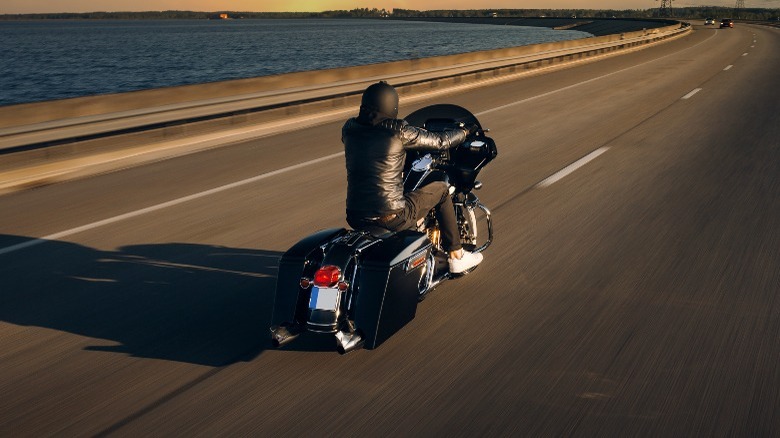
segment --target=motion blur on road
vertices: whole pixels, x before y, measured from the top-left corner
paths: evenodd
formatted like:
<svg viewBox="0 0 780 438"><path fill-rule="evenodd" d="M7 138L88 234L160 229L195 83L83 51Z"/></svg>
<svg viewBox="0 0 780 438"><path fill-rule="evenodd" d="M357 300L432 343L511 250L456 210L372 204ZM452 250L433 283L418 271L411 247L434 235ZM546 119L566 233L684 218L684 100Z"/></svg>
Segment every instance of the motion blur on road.
<svg viewBox="0 0 780 438"><path fill-rule="evenodd" d="M305 338L282 350L269 349L268 330L278 257L294 242L320 228L344 226L345 175L340 134L342 120L100 175L0 196L0 436L173 435L562 436L775 436L780 435L780 210L780 34L777 29L746 25L723 30L701 25L690 36L627 54L403 105L401 115L432 103L453 103L471 109L498 143L500 156L480 175L485 187L478 195L494 214L496 238L479 269L460 280L443 284L418 306L416 319L379 348L338 356L331 339Z"/></svg>

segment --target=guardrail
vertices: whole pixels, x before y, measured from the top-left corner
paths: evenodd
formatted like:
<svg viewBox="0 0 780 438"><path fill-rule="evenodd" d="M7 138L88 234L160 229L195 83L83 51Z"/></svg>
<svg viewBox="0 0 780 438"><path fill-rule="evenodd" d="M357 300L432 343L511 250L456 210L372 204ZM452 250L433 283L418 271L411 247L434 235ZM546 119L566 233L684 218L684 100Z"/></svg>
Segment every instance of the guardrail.
<svg viewBox="0 0 780 438"><path fill-rule="evenodd" d="M360 94L368 85L381 79L394 85L402 96L425 90L503 75L633 47L677 36L690 30L688 23L679 23L672 26L621 34L535 45L345 68L305 72L195 85L0 107L0 154L41 149L46 147L130 133L142 133L163 129L157 136L186 135L191 131L209 129L222 125L232 126L282 118L286 116L355 104ZM190 124L197 126L187 130L181 126ZM118 147L119 143L100 147Z"/></svg>

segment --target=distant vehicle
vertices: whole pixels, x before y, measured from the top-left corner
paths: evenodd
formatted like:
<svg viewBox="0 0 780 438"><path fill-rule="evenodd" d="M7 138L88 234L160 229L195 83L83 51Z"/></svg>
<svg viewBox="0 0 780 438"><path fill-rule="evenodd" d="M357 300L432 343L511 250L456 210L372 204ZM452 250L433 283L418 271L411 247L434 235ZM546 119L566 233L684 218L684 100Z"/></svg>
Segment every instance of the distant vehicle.
<svg viewBox="0 0 780 438"><path fill-rule="evenodd" d="M715 24L715 20L712 18L706 18L704 22L704 25L713 25Z"/></svg>
<svg viewBox="0 0 780 438"><path fill-rule="evenodd" d="M734 27L733 20L729 18L725 18L723 19L722 19L720 24L720 28L724 28L729 27L727 28L732 28Z"/></svg>

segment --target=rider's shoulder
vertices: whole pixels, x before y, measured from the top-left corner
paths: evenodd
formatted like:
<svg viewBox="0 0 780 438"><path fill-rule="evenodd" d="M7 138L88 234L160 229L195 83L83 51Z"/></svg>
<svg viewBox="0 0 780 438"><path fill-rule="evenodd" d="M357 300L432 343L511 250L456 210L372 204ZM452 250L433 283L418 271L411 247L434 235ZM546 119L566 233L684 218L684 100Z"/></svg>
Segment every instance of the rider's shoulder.
<svg viewBox="0 0 780 438"><path fill-rule="evenodd" d="M360 126L360 124L357 120L357 119L353 117L354 118L350 118L343 124L343 129L348 129L358 127Z"/></svg>
<svg viewBox="0 0 780 438"><path fill-rule="evenodd" d="M384 128L389 129L398 133L408 126L408 122L403 119L386 119L378 124Z"/></svg>

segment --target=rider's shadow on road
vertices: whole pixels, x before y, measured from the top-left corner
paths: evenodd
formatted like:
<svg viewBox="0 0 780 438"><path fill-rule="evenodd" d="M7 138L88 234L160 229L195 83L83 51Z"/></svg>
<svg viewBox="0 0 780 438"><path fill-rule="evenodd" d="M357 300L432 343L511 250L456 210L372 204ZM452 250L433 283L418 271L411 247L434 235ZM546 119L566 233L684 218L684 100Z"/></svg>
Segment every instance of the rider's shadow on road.
<svg viewBox="0 0 780 438"><path fill-rule="evenodd" d="M213 366L220 366L256 357L268 344L268 332L280 253L267 251L191 244L153 244L122 247L114 251L102 251L68 242L50 241L43 244L0 256L0 320L16 325L41 327L89 337L85 350L120 353L138 357L154 358ZM31 239L18 236L0 235L0 248L5 248Z"/></svg>

